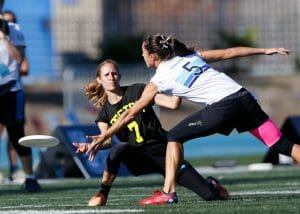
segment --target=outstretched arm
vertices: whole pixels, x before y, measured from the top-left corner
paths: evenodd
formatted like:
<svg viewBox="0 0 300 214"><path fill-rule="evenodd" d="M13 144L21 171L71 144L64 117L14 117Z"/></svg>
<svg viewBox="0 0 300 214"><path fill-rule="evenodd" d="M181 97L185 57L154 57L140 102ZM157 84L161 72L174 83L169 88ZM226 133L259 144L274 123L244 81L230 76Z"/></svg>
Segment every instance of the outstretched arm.
<svg viewBox="0 0 300 214"><path fill-rule="evenodd" d="M136 101L134 106L126 111L124 111L113 125L105 132L100 135L96 136L91 136L92 143L86 153L87 153L91 152L89 156L89 160L93 160L95 156L100 149L103 142L115 134L120 130L122 129L137 116L137 114L141 112L144 108L152 102L155 96L158 92L158 90L155 84L151 83L145 87L145 88L139 100Z"/></svg>
<svg viewBox="0 0 300 214"><path fill-rule="evenodd" d="M285 55L289 54L290 50L283 48L262 48L242 47L236 47L232 48L222 49L210 50L198 51L198 52L205 61L209 62L213 62L230 59L234 58L241 57L256 55L267 55L280 54Z"/></svg>

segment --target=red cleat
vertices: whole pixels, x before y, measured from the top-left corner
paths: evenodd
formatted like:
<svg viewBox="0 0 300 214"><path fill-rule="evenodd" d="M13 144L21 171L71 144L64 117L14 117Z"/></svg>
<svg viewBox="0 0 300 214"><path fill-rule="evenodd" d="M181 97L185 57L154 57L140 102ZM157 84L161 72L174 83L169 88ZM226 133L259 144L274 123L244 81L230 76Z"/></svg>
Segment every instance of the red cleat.
<svg viewBox="0 0 300 214"><path fill-rule="evenodd" d="M178 201L177 197L176 192L172 193L165 193L161 191L158 190L154 192L153 195L140 201L139 204L140 205L151 205L168 204L173 204L178 202Z"/></svg>
<svg viewBox="0 0 300 214"><path fill-rule="evenodd" d="M213 185L218 191L219 193L217 199L218 200L228 200L230 197L228 192L225 187L221 185L218 181L218 180L213 177L209 176L207 179L207 181Z"/></svg>
<svg viewBox="0 0 300 214"><path fill-rule="evenodd" d="M103 194L99 193L94 196L92 197L91 198L88 203L88 206L105 206L107 201L107 196L106 198Z"/></svg>

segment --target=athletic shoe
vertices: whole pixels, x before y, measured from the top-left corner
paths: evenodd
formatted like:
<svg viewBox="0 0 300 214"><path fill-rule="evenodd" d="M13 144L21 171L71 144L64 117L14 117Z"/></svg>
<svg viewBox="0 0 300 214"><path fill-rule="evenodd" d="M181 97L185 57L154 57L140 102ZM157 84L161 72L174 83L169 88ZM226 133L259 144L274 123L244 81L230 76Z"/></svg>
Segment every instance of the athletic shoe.
<svg viewBox="0 0 300 214"><path fill-rule="evenodd" d="M91 198L88 202L88 206L105 206L107 201L107 197L102 194L103 193L99 193L94 196L92 197Z"/></svg>
<svg viewBox="0 0 300 214"><path fill-rule="evenodd" d="M23 170L17 170L15 171L10 173L9 176L9 180L12 181L18 182L20 181L24 181L24 180L26 176Z"/></svg>
<svg viewBox="0 0 300 214"><path fill-rule="evenodd" d="M207 181L213 185L218 191L218 195L217 200L228 200L229 198L229 194L225 187L221 185L218 181L218 180L213 177L209 176L207 179Z"/></svg>
<svg viewBox="0 0 300 214"><path fill-rule="evenodd" d="M40 191L41 190L41 186L38 184L37 179L30 178L26 178L26 179L21 188L26 192L31 192L31 193Z"/></svg>
<svg viewBox="0 0 300 214"><path fill-rule="evenodd" d="M177 197L176 192L172 193L166 193L157 190L157 191L154 192L152 196L144 199L139 202L139 205L150 205L167 204L173 204L178 202L178 201Z"/></svg>

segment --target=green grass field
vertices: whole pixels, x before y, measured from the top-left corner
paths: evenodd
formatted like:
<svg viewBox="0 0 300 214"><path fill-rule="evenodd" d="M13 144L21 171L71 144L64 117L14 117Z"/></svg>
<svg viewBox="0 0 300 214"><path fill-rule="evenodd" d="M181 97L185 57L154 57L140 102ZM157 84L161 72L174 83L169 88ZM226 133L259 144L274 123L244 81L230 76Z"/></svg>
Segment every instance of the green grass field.
<svg viewBox="0 0 300 214"><path fill-rule="evenodd" d="M205 202L192 192L181 187L177 186L177 191L179 199L179 203L175 205L147 206L146 207L138 206L137 202L141 199L148 196L152 191L161 187L163 181L162 177L156 175L137 177L118 177L111 191L107 205L104 207L86 207L87 200L98 191L99 179L76 179L40 180L43 190L39 193L22 193L20 190L20 184L13 184L5 183L0 185L0 213L109 213L201 213L261 213L300 213L300 166L287 166L273 168L273 170L261 171L234 170L230 169L210 172L212 174L203 173L205 176L212 175L218 178L228 189L232 198L228 201L221 201Z"/></svg>

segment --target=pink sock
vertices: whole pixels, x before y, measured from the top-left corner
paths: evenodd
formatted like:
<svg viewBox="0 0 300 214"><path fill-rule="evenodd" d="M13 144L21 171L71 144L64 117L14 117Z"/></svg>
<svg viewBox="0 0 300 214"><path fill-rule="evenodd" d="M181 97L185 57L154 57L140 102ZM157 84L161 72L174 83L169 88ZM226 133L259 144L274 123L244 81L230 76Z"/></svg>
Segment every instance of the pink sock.
<svg viewBox="0 0 300 214"><path fill-rule="evenodd" d="M276 143L280 138L282 134L281 132L274 122L269 118L269 119L256 129L250 131L250 133L260 140L266 145L269 147L270 147Z"/></svg>

